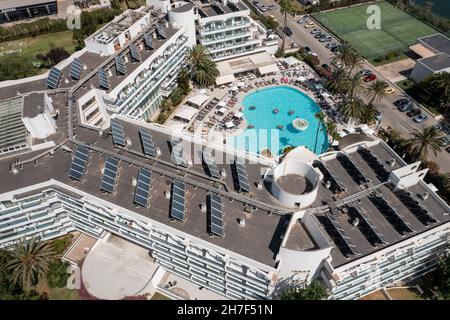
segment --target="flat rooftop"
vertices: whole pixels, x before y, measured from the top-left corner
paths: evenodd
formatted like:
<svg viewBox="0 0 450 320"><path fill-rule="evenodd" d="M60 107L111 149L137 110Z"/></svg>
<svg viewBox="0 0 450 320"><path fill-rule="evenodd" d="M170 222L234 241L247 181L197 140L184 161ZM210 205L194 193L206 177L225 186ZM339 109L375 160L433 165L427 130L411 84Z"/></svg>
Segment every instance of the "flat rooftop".
<svg viewBox="0 0 450 320"><path fill-rule="evenodd" d="M444 53L440 53L431 57L421 59L420 62L426 66L430 69L435 72L438 72L450 68L450 55L448 55Z"/></svg>
<svg viewBox="0 0 450 320"><path fill-rule="evenodd" d="M212 17L239 11L248 10L248 8L240 1L234 1L228 0L226 5L222 1L202 0L194 0L193 2L195 6L196 6L201 17L204 18Z"/></svg>
<svg viewBox="0 0 450 320"><path fill-rule="evenodd" d="M390 162L393 158L391 152L385 144L381 142L377 145L368 147L364 145L359 146L357 151L346 154L347 158L322 161L326 168L335 175L346 190L344 194L337 195L322 185L319 191L319 196L313 208L329 203L332 211L325 214L316 214L316 218L322 226L324 233L328 235L334 245L332 252L332 266L337 267L431 229L436 226L449 221L449 207L429 195L425 200L422 195L430 192L425 183L421 182L403 191L395 191L394 186L386 182L390 172L401 167L397 161L394 165ZM380 185L377 189L358 200L338 208L332 205L335 201L377 185ZM362 177L345 165L351 160L370 182L360 184ZM346 243L336 230L327 215L336 220L346 238L350 240ZM366 155L365 150L369 150L372 157ZM359 224L353 225L358 217Z"/></svg>
<svg viewBox="0 0 450 320"><path fill-rule="evenodd" d="M447 37L441 34L436 34L430 36L419 38L419 41L426 45L430 48L437 53L445 53L450 56L450 39Z"/></svg>

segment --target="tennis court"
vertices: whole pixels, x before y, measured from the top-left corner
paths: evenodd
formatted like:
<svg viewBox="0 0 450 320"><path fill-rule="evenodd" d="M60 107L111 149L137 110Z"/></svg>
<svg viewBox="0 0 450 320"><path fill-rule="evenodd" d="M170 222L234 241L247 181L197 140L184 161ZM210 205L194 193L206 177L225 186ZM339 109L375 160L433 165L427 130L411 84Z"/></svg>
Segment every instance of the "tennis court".
<svg viewBox="0 0 450 320"><path fill-rule="evenodd" d="M347 41L362 55L368 59L373 59L392 51L405 51L408 47L416 42L418 38L437 33L437 31L387 2L383 1L375 4L381 8L381 30L371 30L367 28L367 20L370 16L367 12L368 5L363 5L355 7L320 13L313 15L322 25L341 39Z"/></svg>

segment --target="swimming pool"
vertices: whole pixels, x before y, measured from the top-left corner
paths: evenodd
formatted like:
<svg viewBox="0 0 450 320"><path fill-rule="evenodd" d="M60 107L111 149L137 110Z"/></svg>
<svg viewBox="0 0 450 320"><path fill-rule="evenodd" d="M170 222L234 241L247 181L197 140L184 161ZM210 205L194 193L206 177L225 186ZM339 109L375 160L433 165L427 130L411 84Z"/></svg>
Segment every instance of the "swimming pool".
<svg viewBox="0 0 450 320"><path fill-rule="evenodd" d="M251 152L260 153L263 148L267 148L274 154L281 154L283 149L287 146L295 146L303 145L317 154L323 153L328 147L328 138L324 124L320 122L315 118L315 114L320 111L319 105L305 94L294 88L286 86L279 86L258 90L246 96L242 101L243 111L247 127L243 133L237 136L232 136L227 138L227 143L232 144L239 149L243 149ZM295 118L300 118L307 121L307 128L302 131L295 129L292 123ZM319 130L316 144L316 134L319 127Z"/></svg>

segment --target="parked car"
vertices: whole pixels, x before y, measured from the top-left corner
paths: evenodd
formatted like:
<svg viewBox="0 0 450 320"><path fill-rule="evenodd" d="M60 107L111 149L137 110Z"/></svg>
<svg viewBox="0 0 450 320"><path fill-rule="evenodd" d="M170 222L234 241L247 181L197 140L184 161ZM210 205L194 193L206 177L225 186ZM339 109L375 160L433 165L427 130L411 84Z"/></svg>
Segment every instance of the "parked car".
<svg viewBox="0 0 450 320"><path fill-rule="evenodd" d="M319 39L320 42L328 42L332 40L332 37L328 35L329 36L325 36Z"/></svg>
<svg viewBox="0 0 450 320"><path fill-rule="evenodd" d="M400 99L394 102L394 105L398 107L403 105L410 104L411 102L411 100L409 99L404 98Z"/></svg>
<svg viewBox="0 0 450 320"><path fill-rule="evenodd" d="M414 108L416 107L412 108L405 114L409 117L415 117L421 114L421 110L418 108Z"/></svg>
<svg viewBox="0 0 450 320"><path fill-rule="evenodd" d="M389 87L385 89L385 93L388 94L394 93L395 91L395 89L391 87Z"/></svg>
<svg viewBox="0 0 450 320"><path fill-rule="evenodd" d="M450 147L446 147L445 149L449 154L450 152Z"/></svg>
<svg viewBox="0 0 450 320"><path fill-rule="evenodd" d="M305 28L310 29L310 28L314 28L315 27L315 23L311 22L307 22L309 23L305 24Z"/></svg>
<svg viewBox="0 0 450 320"><path fill-rule="evenodd" d="M284 33L289 37L293 35L291 34L293 34L291 29L287 26L286 25L283 29Z"/></svg>
<svg viewBox="0 0 450 320"><path fill-rule="evenodd" d="M329 49L331 49L338 46L338 44L336 43L328 43L327 45L326 43L326 48Z"/></svg>
<svg viewBox="0 0 450 320"><path fill-rule="evenodd" d="M372 73L372 74L365 76L363 79L364 82L369 82L377 80L377 76L376 75Z"/></svg>
<svg viewBox="0 0 450 320"><path fill-rule="evenodd" d="M308 47L304 47L304 51L307 55L311 55L313 53L312 49Z"/></svg>
<svg viewBox="0 0 450 320"><path fill-rule="evenodd" d="M417 123L420 123L426 120L427 120L428 116L423 114L421 114L417 116L412 119Z"/></svg>
<svg viewBox="0 0 450 320"><path fill-rule="evenodd" d="M266 8L268 8L268 10L275 10L276 8L276 6L274 5L270 5Z"/></svg>
<svg viewBox="0 0 450 320"><path fill-rule="evenodd" d="M318 39L324 36L324 34L320 33L316 33L318 34L315 34L314 38Z"/></svg>
<svg viewBox="0 0 450 320"><path fill-rule="evenodd" d="M441 138L442 146L446 147L447 146L450 144L450 140L448 136L444 136L446 137Z"/></svg>
<svg viewBox="0 0 450 320"><path fill-rule="evenodd" d="M368 76L374 73L370 70L368 69L364 69L360 71L360 74L364 77Z"/></svg>
<svg viewBox="0 0 450 320"><path fill-rule="evenodd" d="M321 67L326 70L328 71L332 71L332 68L327 64L322 64Z"/></svg>
<svg viewBox="0 0 450 320"><path fill-rule="evenodd" d="M375 118L377 121L381 121L382 119L382 114L378 111L376 111L376 115Z"/></svg>
<svg viewBox="0 0 450 320"><path fill-rule="evenodd" d="M398 110L401 112L407 112L411 110L412 109L412 105L410 104L405 104L400 106L399 105Z"/></svg>
<svg viewBox="0 0 450 320"><path fill-rule="evenodd" d="M302 19L297 20L298 25L299 24L303 24L305 22L305 18L300 18Z"/></svg>
<svg viewBox="0 0 450 320"><path fill-rule="evenodd" d="M316 28L314 29L310 32L310 33L314 35L321 33L321 29L320 28Z"/></svg>
<svg viewBox="0 0 450 320"><path fill-rule="evenodd" d="M338 51L340 47L340 45L338 45L336 46L331 49L329 50L334 53Z"/></svg>

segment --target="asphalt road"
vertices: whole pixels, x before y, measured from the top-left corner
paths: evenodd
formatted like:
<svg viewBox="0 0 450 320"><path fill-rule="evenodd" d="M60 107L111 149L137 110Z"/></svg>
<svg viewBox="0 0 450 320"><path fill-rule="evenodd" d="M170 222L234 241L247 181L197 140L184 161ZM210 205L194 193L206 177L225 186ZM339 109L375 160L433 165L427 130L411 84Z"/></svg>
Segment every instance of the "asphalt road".
<svg viewBox="0 0 450 320"><path fill-rule="evenodd" d="M375 103L383 117L381 123L383 127L391 126L397 130L405 137L410 137L414 129L422 129L425 127L437 124L437 122L430 114L427 120L419 124L416 123L404 113L398 111L392 103L405 95L395 87L396 92L388 95L381 101ZM286 37L286 48L292 41L303 47L310 47L314 52L318 54L321 64L326 63L330 65L332 57L332 53L325 47L326 43L321 43L309 32L313 29L306 29L303 24L298 24L297 21L304 16L302 14L295 17L288 15L288 25L294 34L290 37ZM430 150L429 159L437 163L443 172L450 172L450 155L444 149L436 158ZM279 6L274 0L258 0L264 5L275 5L277 9L267 11L262 14L267 15L273 15L282 27L284 16L280 13ZM365 63L363 68L371 70L376 74L378 78L385 81L394 87L391 83L380 74L369 64ZM332 42L338 42L334 37ZM321 26L316 26L319 28L323 29Z"/></svg>

